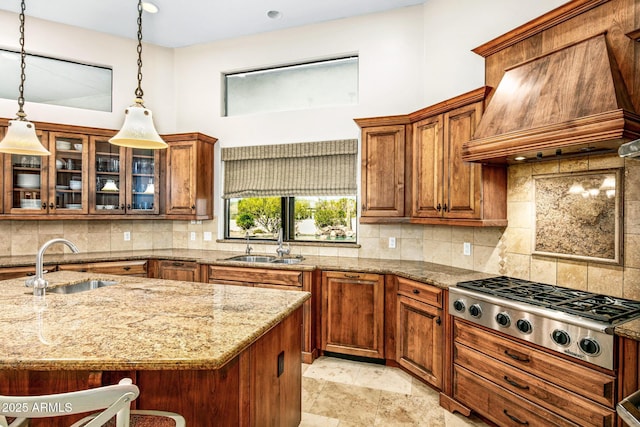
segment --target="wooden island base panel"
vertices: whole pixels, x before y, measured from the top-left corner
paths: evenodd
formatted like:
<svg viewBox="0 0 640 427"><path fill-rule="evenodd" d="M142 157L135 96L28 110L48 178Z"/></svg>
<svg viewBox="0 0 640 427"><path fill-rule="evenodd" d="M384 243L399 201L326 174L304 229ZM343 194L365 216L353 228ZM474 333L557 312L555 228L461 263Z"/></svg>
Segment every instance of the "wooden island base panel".
<svg viewBox="0 0 640 427"><path fill-rule="evenodd" d="M0 326L15 337L0 343L0 395L35 395L70 391L117 383L121 378L130 377L140 389L140 395L133 403L132 408L164 410L181 413L190 427L235 426L265 426L294 427L299 425L301 417L301 362L302 304L309 297L308 293L185 282L106 276L119 280L119 284L90 291L66 295L48 294L46 309L40 312L41 326L33 309L33 296L26 292L21 280L0 281ZM87 273L61 272L48 275L53 285L83 281ZM81 416L31 421L31 426L49 427L66 426ZM138 311L130 311L134 304L140 307ZM133 301L133 294L139 297L137 303Z"/></svg>

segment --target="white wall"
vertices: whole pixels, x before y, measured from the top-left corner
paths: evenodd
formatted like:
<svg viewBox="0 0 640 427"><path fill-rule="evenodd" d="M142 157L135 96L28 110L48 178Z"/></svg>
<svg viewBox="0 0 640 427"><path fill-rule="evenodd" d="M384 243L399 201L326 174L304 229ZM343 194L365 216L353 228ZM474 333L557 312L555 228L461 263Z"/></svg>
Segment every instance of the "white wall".
<svg viewBox="0 0 640 427"><path fill-rule="evenodd" d="M484 85L484 58L472 52L473 49L543 14L565 3L567 0L538 0L534 1L524 0L427 0L424 4L424 29L425 33L424 66L425 91L423 100L425 107L477 88Z"/></svg>
<svg viewBox="0 0 640 427"><path fill-rule="evenodd" d="M422 67L423 33L422 6L415 6L390 12L346 19L179 49L176 53L177 97L177 124L183 131L198 130L216 136L221 147L325 140L358 137L360 131L352 118L405 113L420 106L424 82ZM221 73L331 57L357 52L360 58L359 104L354 106L262 114L234 117L221 117Z"/></svg>
<svg viewBox="0 0 640 427"><path fill-rule="evenodd" d="M113 67L113 113L101 112L51 105L26 103L24 108L29 120L118 129L122 124L124 117L124 109L133 103L135 97L134 92L137 85L137 63L136 40L126 39L41 20L27 16L25 23L25 50L29 53L38 54L85 63ZM175 132L175 118L173 50L145 44L143 48L143 85L145 105L153 111L156 126L161 134ZM19 49L18 15L0 10L0 47L11 49ZM0 117L14 118L18 108L17 101L0 99ZM25 93L28 98L29 82L29 70L27 66L26 73Z"/></svg>

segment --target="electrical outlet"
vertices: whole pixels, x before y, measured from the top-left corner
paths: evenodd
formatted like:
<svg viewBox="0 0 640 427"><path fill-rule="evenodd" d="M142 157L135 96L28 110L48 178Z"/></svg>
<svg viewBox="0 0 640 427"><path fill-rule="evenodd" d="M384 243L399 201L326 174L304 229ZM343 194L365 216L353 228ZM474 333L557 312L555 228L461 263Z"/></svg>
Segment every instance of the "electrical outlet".
<svg viewBox="0 0 640 427"><path fill-rule="evenodd" d="M190 239L191 241L195 241L196 239L196 232L192 231L191 233L190 231Z"/></svg>
<svg viewBox="0 0 640 427"><path fill-rule="evenodd" d="M472 255L471 254L471 244L468 242L464 242L463 245L463 255L468 256Z"/></svg>
<svg viewBox="0 0 640 427"><path fill-rule="evenodd" d="M125 231L124 234L124 241L130 241L131 239L131 233L129 231Z"/></svg>
<svg viewBox="0 0 640 427"><path fill-rule="evenodd" d="M205 231L203 235L203 240L206 241L212 241L212 232L208 231Z"/></svg>
<svg viewBox="0 0 640 427"><path fill-rule="evenodd" d="M396 238L394 237L389 237L388 243L388 247L392 249L395 249L396 247Z"/></svg>

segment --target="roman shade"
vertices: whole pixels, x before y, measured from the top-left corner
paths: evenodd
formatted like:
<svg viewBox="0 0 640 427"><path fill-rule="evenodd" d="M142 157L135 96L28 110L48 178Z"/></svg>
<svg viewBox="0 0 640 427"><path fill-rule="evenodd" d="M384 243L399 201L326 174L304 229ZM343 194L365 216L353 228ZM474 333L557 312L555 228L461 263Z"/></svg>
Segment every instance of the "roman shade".
<svg viewBox="0 0 640 427"><path fill-rule="evenodd" d="M265 197L316 196L334 196L355 195L357 191L357 156L358 144L356 139L255 146L222 148L221 154L224 165L224 185L223 198Z"/></svg>

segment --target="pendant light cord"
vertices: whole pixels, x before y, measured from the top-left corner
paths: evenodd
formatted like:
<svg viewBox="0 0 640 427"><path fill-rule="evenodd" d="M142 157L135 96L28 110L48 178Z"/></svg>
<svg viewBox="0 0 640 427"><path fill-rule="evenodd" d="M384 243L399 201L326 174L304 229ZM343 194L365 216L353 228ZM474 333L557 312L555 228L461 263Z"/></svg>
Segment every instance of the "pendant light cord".
<svg viewBox="0 0 640 427"><path fill-rule="evenodd" d="M138 0L138 17L137 21L138 29L137 35L138 39L138 43L137 48L138 58L137 62L138 70L137 77L138 81L138 85L135 91L136 98L142 100L143 96L143 91L141 87L142 81L142 15L143 9L142 4L142 0Z"/></svg>
<svg viewBox="0 0 640 427"><path fill-rule="evenodd" d="M26 6L24 0L21 1L20 26L20 37L19 39L21 51L21 69L18 101L19 109L17 113L18 120L25 120L26 116L23 109L25 100L24 97L24 84L26 79L26 75L25 71L26 65L25 63L26 55L24 47L25 41L24 37L25 17L25 12Z"/></svg>

